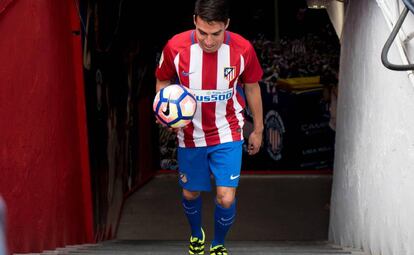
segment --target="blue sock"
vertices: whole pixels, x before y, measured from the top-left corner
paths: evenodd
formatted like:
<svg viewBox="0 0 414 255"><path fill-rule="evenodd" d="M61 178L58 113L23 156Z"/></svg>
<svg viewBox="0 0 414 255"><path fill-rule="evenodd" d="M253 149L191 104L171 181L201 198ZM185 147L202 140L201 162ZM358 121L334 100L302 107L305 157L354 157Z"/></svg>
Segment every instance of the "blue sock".
<svg viewBox="0 0 414 255"><path fill-rule="evenodd" d="M202 238L201 223L201 212L202 202L201 195L199 195L196 199L192 200L187 200L183 197L182 203L184 210L191 228L192 237L196 237L200 239Z"/></svg>
<svg viewBox="0 0 414 255"><path fill-rule="evenodd" d="M229 208L225 208L221 206L216 202L215 213L215 225L214 238L211 245L213 247L220 244L224 245L224 241L227 233L233 223L235 219L236 213L236 199Z"/></svg>

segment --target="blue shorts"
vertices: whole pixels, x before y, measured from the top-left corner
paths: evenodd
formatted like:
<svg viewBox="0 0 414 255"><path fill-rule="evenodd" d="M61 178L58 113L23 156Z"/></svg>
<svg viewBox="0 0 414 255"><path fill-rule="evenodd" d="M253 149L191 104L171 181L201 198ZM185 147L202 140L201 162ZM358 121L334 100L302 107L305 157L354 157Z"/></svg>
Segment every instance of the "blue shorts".
<svg viewBox="0 0 414 255"><path fill-rule="evenodd" d="M189 148L178 148L177 154L179 169L179 184L185 189L191 191L211 191L211 178L213 175L216 186L233 187L237 187L240 178L240 174L242 157L242 149L243 141L234 141L213 146Z"/></svg>

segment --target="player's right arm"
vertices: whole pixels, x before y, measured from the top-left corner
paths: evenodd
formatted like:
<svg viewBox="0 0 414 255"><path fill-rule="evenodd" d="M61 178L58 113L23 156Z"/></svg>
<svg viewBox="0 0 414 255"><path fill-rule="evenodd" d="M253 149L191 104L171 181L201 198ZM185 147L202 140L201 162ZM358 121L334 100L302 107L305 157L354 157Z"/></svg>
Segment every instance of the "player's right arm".
<svg viewBox="0 0 414 255"><path fill-rule="evenodd" d="M160 57L157 67L155 71L156 83L156 93L170 84L171 84L171 79L176 76L176 70L174 64L174 51L170 46L170 41L165 45Z"/></svg>

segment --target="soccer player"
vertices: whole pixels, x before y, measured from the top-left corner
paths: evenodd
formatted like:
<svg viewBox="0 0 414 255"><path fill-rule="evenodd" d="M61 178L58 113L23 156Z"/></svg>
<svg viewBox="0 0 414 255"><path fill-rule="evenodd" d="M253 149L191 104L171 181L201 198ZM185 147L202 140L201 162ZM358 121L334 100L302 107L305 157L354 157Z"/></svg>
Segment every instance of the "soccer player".
<svg viewBox="0 0 414 255"><path fill-rule="evenodd" d="M248 139L248 154L253 155L259 151L262 142L263 124L262 101L258 82L262 76L263 72L251 43L240 35L227 30L230 21L228 3L224 0L196 0L193 18L195 29L186 31L173 36L164 47L155 74L157 79L156 86L157 92L175 81L189 88L194 94L197 100L197 110L191 123L183 129L176 130L179 145L177 155L179 167L179 181L183 189L183 195L182 204L191 228L189 254L204 254L205 236L201 221L201 200L200 191L211 191L211 175L214 176L216 189L214 238L210 247L210 254L219 255L228 253L224 245L226 235L235 219L236 211L236 190L240 177L242 154L245 97L253 116L254 128Z"/></svg>

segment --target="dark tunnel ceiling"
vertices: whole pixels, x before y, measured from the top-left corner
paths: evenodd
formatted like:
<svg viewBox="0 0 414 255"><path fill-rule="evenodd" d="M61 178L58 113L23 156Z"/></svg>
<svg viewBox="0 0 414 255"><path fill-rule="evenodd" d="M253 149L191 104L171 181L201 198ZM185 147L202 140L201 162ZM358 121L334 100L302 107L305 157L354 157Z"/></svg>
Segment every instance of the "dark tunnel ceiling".
<svg viewBox="0 0 414 255"><path fill-rule="evenodd" d="M98 2L100 16L99 20L100 24L100 38L104 43L113 39L114 31L117 31L115 37L122 41L133 41L137 39L144 41L159 50L164 44L173 34L190 29L194 27L192 18L194 5L194 0L164 1L149 1L120 0L116 1L106 1ZM291 1L277 0L278 4L278 17L275 19L275 1L271 0L261 0L249 1L248 3L234 0L230 0L230 12L231 20L229 30L235 32L239 33L249 39L257 38L260 33L268 39L274 40L275 36L276 19L277 20L279 37L288 36L297 30L304 27L299 27L296 19L298 10L302 8L306 11L306 3L304 0L297 0ZM316 27L330 22L326 10L307 10L306 12L307 18L305 23L307 27ZM118 24L120 29L115 29ZM89 0L85 0L85 4Z"/></svg>
<svg viewBox="0 0 414 255"><path fill-rule="evenodd" d="M122 18L124 24L127 23L128 30L137 31L140 36L155 36L160 39L164 40L175 33L189 29L193 27L192 19L194 0L166 1L138 1L124 0L123 14ZM230 0L231 8L231 21L229 30L239 33L247 37L253 37L260 33L264 34L270 38L274 38L275 24L275 12L274 1L270 0L258 0L239 3L242 1ZM279 31L282 36L288 33L289 30L293 29L297 11L300 8L306 8L306 1L286 1L278 0L279 13L278 17ZM326 11L322 10L306 11L311 17L310 21L316 23L325 23L327 19Z"/></svg>

